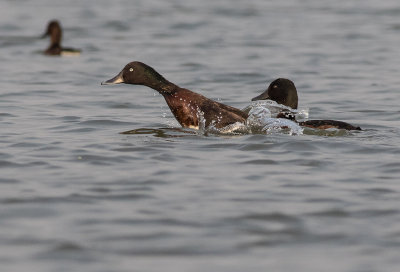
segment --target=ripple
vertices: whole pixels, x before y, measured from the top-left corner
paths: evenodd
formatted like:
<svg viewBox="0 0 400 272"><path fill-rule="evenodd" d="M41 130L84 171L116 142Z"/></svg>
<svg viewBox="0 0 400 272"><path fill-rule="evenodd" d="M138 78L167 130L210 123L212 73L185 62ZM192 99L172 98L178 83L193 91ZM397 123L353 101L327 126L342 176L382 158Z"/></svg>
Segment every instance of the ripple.
<svg viewBox="0 0 400 272"><path fill-rule="evenodd" d="M21 142L13 144L12 143L11 147L20 147L24 148L29 147L41 147L42 145L41 143L31 142Z"/></svg>
<svg viewBox="0 0 400 272"><path fill-rule="evenodd" d="M246 151L252 151L263 150L267 150L276 147L271 143L254 143L250 144L246 144L239 147L239 150Z"/></svg>
<svg viewBox="0 0 400 272"><path fill-rule="evenodd" d="M380 217L396 215L400 214L400 210L392 209L384 209L380 210L376 209L370 209L354 211L348 211L341 209L330 209L322 211L307 214L311 216L324 217L342 217L340 218L353 217L365 218L372 217Z"/></svg>
<svg viewBox="0 0 400 272"><path fill-rule="evenodd" d="M73 196L51 197L46 197L42 196L40 197L8 197L0 199L0 203L5 204L23 204L28 203L33 204L31 203L46 204L67 203L78 203L82 204L90 202L87 200L89 199L84 199L79 197Z"/></svg>
<svg viewBox="0 0 400 272"><path fill-rule="evenodd" d="M225 7L219 7L214 10L214 13L218 16L229 16L246 17L250 17L257 16L259 13L260 12L256 9L250 7L242 9L231 8Z"/></svg>
<svg viewBox="0 0 400 272"><path fill-rule="evenodd" d="M14 46L30 44L35 41L37 41L39 37L37 36L5 36L1 35L0 38L0 47L14 47ZM12 30L12 28L8 28L10 29L4 29L7 30ZM16 29L14 30L18 30L20 29Z"/></svg>
<svg viewBox="0 0 400 272"><path fill-rule="evenodd" d="M68 252L75 251L80 251L84 250L84 247L81 245L75 242L61 242L59 243L53 247L53 250L56 251L70 251Z"/></svg>
<svg viewBox="0 0 400 272"><path fill-rule="evenodd" d="M79 133L83 133L96 131L99 129L95 128L80 128L66 129L65 130L66 126L58 126L60 127L51 128L55 130L60 130L60 132L65 133L70 133L74 134Z"/></svg>
<svg viewBox="0 0 400 272"><path fill-rule="evenodd" d="M6 113L0 113L0 118L5 117L17 117L17 116L12 114Z"/></svg>
<svg viewBox="0 0 400 272"><path fill-rule="evenodd" d="M23 165L21 164L16 163L8 161L2 160L0 160L0 168L16 167L23 167Z"/></svg>
<svg viewBox="0 0 400 272"><path fill-rule="evenodd" d="M341 209L330 209L328 210L317 212L307 214L311 216L322 217L333 217L333 218L337 217L341 218L350 217L351 215L350 213L345 211Z"/></svg>
<svg viewBox="0 0 400 272"><path fill-rule="evenodd" d="M281 213L252 213L254 214L250 214L242 216L238 218L233 218L230 220L246 220L267 221L275 221L289 223L293 224L294 223L299 223L300 221L297 216L293 216Z"/></svg>
<svg viewBox="0 0 400 272"><path fill-rule="evenodd" d="M22 182L18 180L17 179L7 178L0 178L0 184L16 184ZM1 168L1 163L0 166Z"/></svg>
<svg viewBox="0 0 400 272"><path fill-rule="evenodd" d="M202 27L208 24L207 23L206 21L199 21L201 22L188 23L188 22L172 24L171 27L171 29L178 30L194 30Z"/></svg>
<svg viewBox="0 0 400 272"><path fill-rule="evenodd" d="M364 210L353 211L352 213L352 216L361 217L359 218L378 217L383 217L388 216L399 215L400 214L400 210L398 209L366 209Z"/></svg>
<svg viewBox="0 0 400 272"><path fill-rule="evenodd" d="M78 154L77 156L72 158L73 161L80 161L89 163L95 165L113 165L122 163L138 159L140 158L129 156L106 156L98 155L82 154L81 152L77 152Z"/></svg>
<svg viewBox="0 0 400 272"><path fill-rule="evenodd" d="M400 171L400 162L390 162L392 163L387 163L382 165L381 167L385 169L385 173L399 173Z"/></svg>
<svg viewBox="0 0 400 272"><path fill-rule="evenodd" d="M119 134L132 135L151 135L155 137L164 138L177 138L184 137L188 135L194 135L198 134L195 131L181 128L161 128L157 129L149 128L140 128L123 132Z"/></svg>
<svg viewBox="0 0 400 272"><path fill-rule="evenodd" d="M123 21L115 20L109 20L111 21L106 21L103 25L104 28L112 29L112 30L121 32L124 31L128 31L130 28L130 26Z"/></svg>
<svg viewBox="0 0 400 272"><path fill-rule="evenodd" d="M114 194L107 194L109 193L104 194L100 194L92 195L79 193L78 193L71 194L70 198L76 198L88 200L111 200L115 201L115 200L120 201L137 200L146 199L150 199L154 198L151 195L142 193L134 193Z"/></svg>
<svg viewBox="0 0 400 272"><path fill-rule="evenodd" d="M122 103L114 102L116 103L111 103L106 107L113 109L131 109L136 108L138 107L134 104L127 102Z"/></svg>
<svg viewBox="0 0 400 272"><path fill-rule="evenodd" d="M133 125L136 123L129 122L125 122L112 120L104 119L98 119L96 120L91 120L79 122L78 124L86 126L118 126L125 125L123 126L129 125Z"/></svg>
<svg viewBox="0 0 400 272"><path fill-rule="evenodd" d="M376 188L371 188L366 190L368 196L369 195L381 195L392 194L397 193L397 191L387 188L382 188L378 187Z"/></svg>
<svg viewBox="0 0 400 272"><path fill-rule="evenodd" d="M80 264L92 262L96 261L96 259L93 255L93 251L89 251L81 244L77 242L71 241L60 241L53 245L49 246L48 249L42 251L42 252L35 254L35 258L41 260L57 261L58 260L62 261L79 262Z"/></svg>
<svg viewBox="0 0 400 272"><path fill-rule="evenodd" d="M242 162L245 164L262 165L274 165L279 163L273 160L263 159L259 159L257 160L253 160Z"/></svg>

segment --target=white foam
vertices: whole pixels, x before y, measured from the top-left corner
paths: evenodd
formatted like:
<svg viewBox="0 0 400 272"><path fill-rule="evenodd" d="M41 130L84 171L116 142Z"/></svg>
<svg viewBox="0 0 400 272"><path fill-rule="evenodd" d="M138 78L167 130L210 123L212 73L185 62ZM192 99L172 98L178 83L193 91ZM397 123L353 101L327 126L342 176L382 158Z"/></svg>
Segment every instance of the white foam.
<svg viewBox="0 0 400 272"><path fill-rule="evenodd" d="M253 103L250 106L246 123L247 129L251 132L255 133L259 132L264 133L283 132L287 132L291 135L297 135L302 134L303 130L297 123L288 119L280 118L274 118L282 109L287 110L291 108L275 103L274 101L270 101L274 103Z"/></svg>
<svg viewBox="0 0 400 272"><path fill-rule="evenodd" d="M235 123L228 125L222 128L216 129L218 128L212 127L210 125L209 129L216 131L219 133L226 134L242 134L247 132L248 130L246 125L240 122L235 122Z"/></svg>
<svg viewBox="0 0 400 272"><path fill-rule="evenodd" d="M251 108L248 114L248 117L246 122L247 126L254 127L262 127L266 124L267 120L271 118L271 112L267 107L261 106L256 106L252 108Z"/></svg>
<svg viewBox="0 0 400 272"><path fill-rule="evenodd" d="M211 122L211 123L203 132L219 133L224 134L238 134L259 133L263 134L280 133L287 133L291 135L299 135L303 133L303 129L295 122L288 119L271 117L272 115L269 107L264 104L258 104L252 106L249 110L249 115L245 123L238 122L234 123L222 128L215 128L215 122ZM204 119L201 114L199 119L204 123Z"/></svg>
<svg viewBox="0 0 400 272"><path fill-rule="evenodd" d="M299 135L303 134L303 128L298 125L297 123L287 119L281 118L269 118L265 121L267 121L265 125L261 130L262 131L268 134L270 133L279 132L286 132L290 135Z"/></svg>
<svg viewBox="0 0 400 272"><path fill-rule="evenodd" d="M270 100L256 100L258 101L253 101L250 105L243 109L243 111L249 113L249 115L252 109L261 107L265 108L269 110L271 114L271 117L276 117L279 113L283 111L287 111L292 113L296 116L296 120L301 120L308 119L309 114L309 110L308 108L300 109L293 109L290 107L283 105L277 103L277 102Z"/></svg>
<svg viewBox="0 0 400 272"><path fill-rule="evenodd" d="M274 117L282 110L289 110L290 108L276 103L273 101L256 101L246 108L248 112L248 117L245 123L237 122L221 128L217 128L215 125L219 120L218 116L216 120L211 121L209 125L206 128L206 121L204 117L204 113L199 109L197 109L197 114L199 122L197 126L190 126L189 128L198 130L200 134L208 133L223 134L243 134L260 133L264 134L279 133L287 133L291 135L298 135L303 134L303 128L301 127L295 122L288 119ZM303 112L308 114L308 110Z"/></svg>

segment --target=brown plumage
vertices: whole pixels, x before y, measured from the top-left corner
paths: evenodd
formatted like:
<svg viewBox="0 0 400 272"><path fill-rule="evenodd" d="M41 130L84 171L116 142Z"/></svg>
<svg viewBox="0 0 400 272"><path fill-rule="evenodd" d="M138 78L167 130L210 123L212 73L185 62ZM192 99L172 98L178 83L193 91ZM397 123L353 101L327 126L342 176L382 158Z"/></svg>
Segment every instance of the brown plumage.
<svg viewBox="0 0 400 272"><path fill-rule="evenodd" d="M165 99L171 111L182 127L189 128L199 128L201 118L204 118L205 127L212 125L216 128L222 128L237 122L243 123L247 120L248 115L240 110L230 106L209 99L202 95L176 85L168 81L151 67L141 62L135 61L127 64L119 74L113 78L102 83L103 84L115 84L122 83L138 85L144 85L158 91Z"/></svg>

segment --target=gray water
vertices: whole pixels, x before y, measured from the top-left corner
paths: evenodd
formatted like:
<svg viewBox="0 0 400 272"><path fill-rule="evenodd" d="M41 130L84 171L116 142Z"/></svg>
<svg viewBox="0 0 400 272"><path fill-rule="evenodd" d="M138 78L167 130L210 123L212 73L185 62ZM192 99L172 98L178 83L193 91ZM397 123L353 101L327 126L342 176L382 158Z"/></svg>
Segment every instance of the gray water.
<svg viewBox="0 0 400 272"><path fill-rule="evenodd" d="M259 271L400 271L400 128L399 92L400 4L397 0L375 1L262 0L246 1L209 0L203 1L127 1L100 1L0 0L0 261L1 271ZM306 131L298 136L280 132L238 135L219 135L180 128L161 96L147 87L126 85L100 86L101 82L117 74L125 64L134 60L145 62L174 83L226 104L243 108L276 77L287 77L295 82L299 92L299 107L308 110L310 119L333 119L345 121L363 128L362 132L326 131ZM48 40L39 39L49 19L59 19L64 29L63 45L83 49L78 57L46 57L39 53L48 46Z"/></svg>

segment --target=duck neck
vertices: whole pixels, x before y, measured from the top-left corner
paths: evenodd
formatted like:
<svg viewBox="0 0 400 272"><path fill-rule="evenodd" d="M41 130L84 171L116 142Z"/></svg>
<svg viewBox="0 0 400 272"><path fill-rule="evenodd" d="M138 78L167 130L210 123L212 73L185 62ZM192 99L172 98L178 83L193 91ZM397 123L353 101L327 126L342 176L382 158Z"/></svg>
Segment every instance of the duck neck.
<svg viewBox="0 0 400 272"><path fill-rule="evenodd" d="M148 83L150 84L143 84L157 91L162 95L171 94L178 88L178 86L164 79L164 81L159 81L153 82L155 81Z"/></svg>
<svg viewBox="0 0 400 272"><path fill-rule="evenodd" d="M62 33L61 30L58 30L56 31L50 35L51 39L51 44L59 46L61 46Z"/></svg>
<svg viewBox="0 0 400 272"><path fill-rule="evenodd" d="M153 89L158 91L160 94L164 95L174 93L174 91L178 88L180 88L178 86L172 83L167 80L161 75L156 71L150 67L149 68L145 73L145 79L143 85L147 86Z"/></svg>

